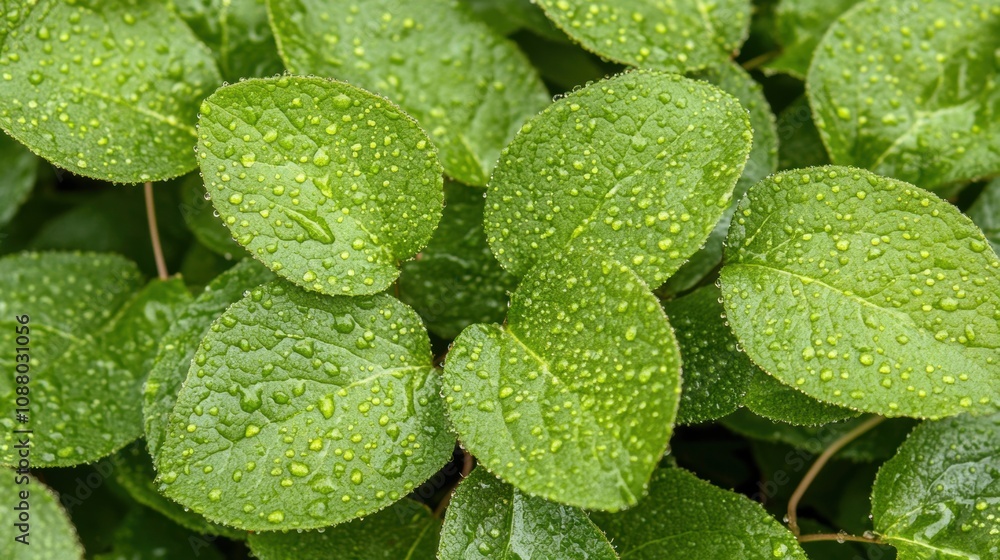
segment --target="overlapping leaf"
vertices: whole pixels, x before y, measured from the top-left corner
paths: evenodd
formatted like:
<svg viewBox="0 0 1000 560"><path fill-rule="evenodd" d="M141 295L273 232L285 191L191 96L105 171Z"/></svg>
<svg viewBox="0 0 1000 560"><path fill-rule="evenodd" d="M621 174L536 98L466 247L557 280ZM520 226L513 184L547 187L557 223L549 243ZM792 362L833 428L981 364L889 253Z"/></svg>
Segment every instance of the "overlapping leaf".
<svg viewBox="0 0 1000 560"><path fill-rule="evenodd" d="M815 50L827 29L837 17L856 4L859 0L784 0L778 2L774 10L775 31L780 45L780 56L766 64L766 70L786 73L801 79L805 79Z"/></svg>
<svg viewBox="0 0 1000 560"><path fill-rule="evenodd" d="M571 255L537 266L513 295L506 325L471 325L459 336L450 352L445 367L444 393L452 422L462 443L485 467L527 494L585 508L617 510L637 502L670 437L679 393L680 362L673 332L655 297L628 267L592 253Z"/></svg>
<svg viewBox="0 0 1000 560"><path fill-rule="evenodd" d="M795 100L778 115L777 128L779 139L779 154L778 169L783 170L825 165L830 163L825 147L813 120L812 113L807 99L803 96Z"/></svg>
<svg viewBox="0 0 1000 560"><path fill-rule="evenodd" d="M284 68L269 24L265 0L170 0L175 10L189 25L197 36L211 48L223 79L230 81L236 81L242 78L267 77L283 72Z"/></svg>
<svg viewBox="0 0 1000 560"><path fill-rule="evenodd" d="M83 560L84 553L74 528L55 494L32 476L2 467L0 471L0 497L7 506L9 511L5 515L4 540L5 558L12 560ZM21 522L18 515L23 512L27 517L24 528L15 525ZM23 533L24 542L13 540ZM21 492L27 493L27 499L22 499Z"/></svg>
<svg viewBox="0 0 1000 560"><path fill-rule="evenodd" d="M157 468L163 493L211 520L246 530L308 529L327 526L374 513L401 499L445 464L452 452L455 440L447 433L439 383L432 367L429 342L416 313L391 297L335 298L309 293L279 280L254 289L217 319L196 353L187 379L170 416L167 434L158 456Z"/></svg>
<svg viewBox="0 0 1000 560"><path fill-rule="evenodd" d="M728 240L727 265L720 274L728 320L752 360L776 378L821 401L891 416L940 417L966 412L990 413L1000 405L1000 360L1000 261L976 226L951 205L920 188L853 168L827 167L781 173L757 184L742 202Z"/></svg>
<svg viewBox="0 0 1000 560"><path fill-rule="evenodd" d="M439 560L520 560L526 558L574 558L598 560L617 560L618 556L603 534L581 510L525 495L513 487L499 480L482 468L477 468L459 485L449 505L445 519L438 556Z"/></svg>
<svg viewBox="0 0 1000 560"><path fill-rule="evenodd" d="M13 217L21 205L28 197L34 187L38 172L39 159L28 150L5 134L0 133L0 168L4 173L0 181L0 227L5 226Z"/></svg>
<svg viewBox="0 0 1000 560"><path fill-rule="evenodd" d="M808 77L808 89L816 123L833 163L861 167L929 189L942 189L952 184L1000 173L1000 121L995 114L1000 92L996 85L998 70L995 53L1000 46L1000 35L994 31L1000 22L1000 1L968 2L962 0L864 0L837 19L817 48Z"/></svg>
<svg viewBox="0 0 1000 560"><path fill-rule="evenodd" d="M138 506L130 508L121 524L113 530L111 550L93 555L94 560L130 560L152 558L197 558L201 560L223 560L222 554L212 546L212 539L194 534L182 528L151 510Z"/></svg>
<svg viewBox="0 0 1000 560"><path fill-rule="evenodd" d="M1000 415L977 417L966 415L935 422L926 422L917 428L899 450L898 454L881 467L872 492L872 512L876 529L881 539L897 548L900 560L979 558L996 558L1000 553L1000 454L996 446L1000 431Z"/></svg>
<svg viewBox="0 0 1000 560"><path fill-rule="evenodd" d="M983 231L996 253L1000 254L1000 179L996 179L987 184L975 202L968 210L968 215Z"/></svg>
<svg viewBox="0 0 1000 560"><path fill-rule="evenodd" d="M367 295L382 291L398 277L398 261L412 257L429 240L440 218L443 198L441 169L435 152L424 132L396 106L384 99L351 85L319 78L283 77L265 80L249 80L220 89L203 103L199 128L199 162L214 205L238 243L277 274L311 290L329 294Z"/></svg>
<svg viewBox="0 0 1000 560"><path fill-rule="evenodd" d="M0 16L18 18L0 44L0 127L53 164L78 174L112 181L132 183L159 180L182 175L196 166L190 150L196 141L195 122L199 101L222 81L209 52L195 37L185 23L159 3L134 0L83 0L71 3L58 0L7 1Z"/></svg>
<svg viewBox="0 0 1000 560"><path fill-rule="evenodd" d="M451 177L471 185L485 185L502 147L511 139L522 123L549 103L549 96L534 70L514 45L480 21L457 0L423 0L416 2L393 0L368 0L359 3L348 0L268 0L272 23L286 67L292 72L339 78L389 97L414 117L429 134L440 151L445 170Z"/></svg>
<svg viewBox="0 0 1000 560"><path fill-rule="evenodd" d="M517 276L522 276L534 265L572 248L593 248L632 267L647 282L656 287L678 269L704 242L727 207L750 150L752 135L746 112L733 97L708 84L661 72L635 71L604 80L565 96L523 127L503 153L491 180L484 218L488 241L502 265Z"/></svg>

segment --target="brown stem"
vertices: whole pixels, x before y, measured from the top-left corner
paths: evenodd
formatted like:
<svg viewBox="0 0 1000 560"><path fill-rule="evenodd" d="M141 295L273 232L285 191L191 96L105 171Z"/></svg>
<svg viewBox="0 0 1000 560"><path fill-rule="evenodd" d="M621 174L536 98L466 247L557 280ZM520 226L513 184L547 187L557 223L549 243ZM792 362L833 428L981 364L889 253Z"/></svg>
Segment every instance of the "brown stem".
<svg viewBox="0 0 1000 560"><path fill-rule="evenodd" d="M814 534L798 536L797 539L800 543L822 541L836 541L842 543L846 541L861 542L875 544L882 544L880 540L868 537L851 535L844 533L830 533L826 534Z"/></svg>
<svg viewBox="0 0 1000 560"><path fill-rule="evenodd" d="M461 475L463 479L469 476L474 466L474 460L471 454L467 451L463 449L463 466L461 471Z"/></svg>
<svg viewBox="0 0 1000 560"><path fill-rule="evenodd" d="M448 491L434 510L433 515L438 518L442 517L450 502L456 488L452 488L449 492ZM461 475L462 479L466 478L471 471L474 465L474 460L472 456L468 451L463 449L463 465L461 471Z"/></svg>
<svg viewBox="0 0 1000 560"><path fill-rule="evenodd" d="M859 425L833 442L817 459L807 472L793 493L788 503L787 520L789 528L794 535L799 536L800 532L797 522L797 508L801 499L819 472L832 457L836 453L848 444L885 420L883 416L874 416Z"/></svg>
<svg viewBox="0 0 1000 560"><path fill-rule="evenodd" d="M777 57L781 53L775 52L769 52L760 55L743 63L742 65L745 71L749 72L770 61Z"/></svg>
<svg viewBox="0 0 1000 560"><path fill-rule="evenodd" d="M160 240L155 212L155 208L153 196L152 183L147 181L144 186L145 203L153 251L159 278L165 281L169 276L164 257Z"/></svg>

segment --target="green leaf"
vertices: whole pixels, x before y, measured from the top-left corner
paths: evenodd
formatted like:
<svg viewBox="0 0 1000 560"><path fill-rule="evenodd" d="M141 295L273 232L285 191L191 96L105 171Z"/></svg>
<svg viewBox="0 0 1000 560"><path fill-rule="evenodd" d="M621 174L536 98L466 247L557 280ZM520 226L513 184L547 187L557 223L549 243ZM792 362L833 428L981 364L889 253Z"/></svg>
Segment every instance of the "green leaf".
<svg viewBox="0 0 1000 560"><path fill-rule="evenodd" d="M981 228L996 253L1000 254L1000 179L996 179L986 185L982 192L967 212L968 216Z"/></svg>
<svg viewBox="0 0 1000 560"><path fill-rule="evenodd" d="M735 208L739 200L751 186L777 169L778 143L775 117L760 85L736 63L728 62L718 66L695 73L691 77L707 81L736 97L748 111L753 135L752 147L746 164L733 192L733 199L701 249L694 254L663 286L671 294L681 293L694 287L721 263L724 250L724 243Z"/></svg>
<svg viewBox="0 0 1000 560"><path fill-rule="evenodd" d="M518 31L525 30L551 41L569 43L566 35L547 19L541 8L531 0L461 0L479 19L486 23L501 35L512 35Z"/></svg>
<svg viewBox="0 0 1000 560"><path fill-rule="evenodd" d="M770 442L779 442L804 450L813 455L820 454L835 441L868 419L869 417L854 418L815 426L798 426L766 419L742 409L722 420L722 424L734 432L753 439ZM836 454L836 458L862 462L884 460L890 457L914 427L915 421L911 419L901 418L886 421L854 440Z"/></svg>
<svg viewBox="0 0 1000 560"><path fill-rule="evenodd" d="M427 246L416 260L405 263L398 283L402 302L412 306L419 313L431 331L446 339L453 339L468 325L479 322L500 322L507 312L508 292L516 288L516 280L501 267L494 257L487 243L482 224L482 217L484 206L483 191L451 182L446 187L446 204L440 226Z"/></svg>
<svg viewBox="0 0 1000 560"><path fill-rule="evenodd" d="M825 147L814 123L811 110L806 97L802 96L795 100L779 114L777 125L779 140L779 154L778 169L783 170L825 165L830 163Z"/></svg>
<svg viewBox="0 0 1000 560"><path fill-rule="evenodd" d="M752 135L746 112L735 99L709 84L659 72L635 71L601 81L565 96L523 127L503 153L491 180L484 218L488 241L503 266L520 277L534 265L572 248L593 248L631 266L650 285L659 286L702 245L727 207L750 150Z"/></svg>
<svg viewBox="0 0 1000 560"><path fill-rule="evenodd" d="M444 428L445 419L438 378L431 364L429 341L416 313L393 298L383 295L365 298L332 298L304 291L279 281L251 290L249 295L229 308L214 324L199 348L170 418L166 439L159 452L157 465L163 493L211 520L246 530L305 529L323 527L371 514L402 498L442 467L451 456L455 441Z"/></svg>
<svg viewBox="0 0 1000 560"><path fill-rule="evenodd" d="M0 133L0 167L4 174L0 179L0 227L6 225L14 216L19 208L26 200L34 187L38 175L39 159L23 146L5 134Z"/></svg>
<svg viewBox="0 0 1000 560"><path fill-rule="evenodd" d="M999 74L995 52L1000 46L1000 34L994 33L1000 19L997 2L969 3L962 0L864 0L838 19L817 48L807 80L810 101L818 129L834 163L861 167L933 190L1000 172L1000 122L992 114L1000 99L1000 90L994 86Z"/></svg>
<svg viewBox="0 0 1000 560"><path fill-rule="evenodd" d="M857 169L830 167L783 172L755 185L741 203L728 239L727 264L720 273L728 320L751 359L774 377L821 401L889 416L940 417L965 412L990 413L1000 405L1000 379L997 375L1000 334L1000 261L973 223L950 204L919 188Z"/></svg>
<svg viewBox="0 0 1000 560"><path fill-rule="evenodd" d="M6 558L13 560L58 560L83 559L84 553L74 528L59 502L58 496L32 476L3 468L0 473L0 500L5 506L4 529L2 533ZM22 509L28 517L27 530L17 527L19 508L22 502L28 504ZM15 542L15 538L23 534L24 542ZM28 500L21 500L23 492L28 492Z"/></svg>
<svg viewBox="0 0 1000 560"><path fill-rule="evenodd" d="M663 307L676 331L676 335L683 361L683 374L680 407L677 420L679 424L693 424L718 419L731 413L739 407L753 373L757 368L744 353L737 351L737 340L723 320L724 309L721 303L721 292L713 284L701 288L682 298L665 302Z"/></svg>
<svg viewBox="0 0 1000 560"><path fill-rule="evenodd" d="M741 495L714 486L681 469L663 468L656 471L650 484L650 495L636 507L619 514L594 513L593 518L615 544L621 558L632 560L675 558L695 560L716 560L724 558L733 560L796 559L805 560L806 556L793 535L757 503Z"/></svg>
<svg viewBox="0 0 1000 560"><path fill-rule="evenodd" d="M646 481L664 452L676 413L680 383L680 362L673 332L656 298L630 268L592 253L568 255L537 266L513 295L506 325L472 325L461 334L448 355L444 375L449 415L462 443L485 467L525 493L584 508L616 510L635 504L644 491Z"/></svg>
<svg viewBox="0 0 1000 560"><path fill-rule="evenodd" d="M604 535L581 510L526 495L511 486L500 481L483 468L477 468L458 487L447 509L438 556L441 560L477 560L481 559L516 560L527 558L560 558L617 560L617 556Z"/></svg>
<svg viewBox="0 0 1000 560"><path fill-rule="evenodd" d="M196 167L190 150L197 140L194 125L200 100L222 80L209 53L181 20L159 3L134 0L83 0L72 3L55 0L5 2L7 15L17 12L21 18L0 44L0 127L52 163L80 175L118 182L132 183L161 180L181 175Z"/></svg>
<svg viewBox="0 0 1000 560"><path fill-rule="evenodd" d="M926 422L919 426L901 447L896 456L885 463L878 473L872 492L872 511L876 530L882 539L898 549L899 560L993 558L1000 556L1000 520L1000 454L997 449L997 435L1000 431L1000 414L977 418L966 415L935 422Z"/></svg>
<svg viewBox="0 0 1000 560"><path fill-rule="evenodd" d="M272 24L286 67L294 73L335 77L387 96L416 118L438 147L445 170L453 178L469 185L485 185L503 147L526 120L550 103L549 94L531 66L514 44L498 35L456 0L422 0L418 3L395 0L367 0L359 3L346 0L268 0Z"/></svg>
<svg viewBox="0 0 1000 560"><path fill-rule="evenodd" d="M348 84L320 78L285 77L265 80L248 80L220 89L202 104L199 132L199 161L213 204L239 244L276 273L308 289L328 294L367 295L385 290L398 276L397 262L412 257L428 242L440 218L443 198L441 169L427 135L396 106L380 97Z"/></svg>
<svg viewBox="0 0 1000 560"><path fill-rule="evenodd" d="M217 216L217 212L208 197L203 180L199 174L190 174L181 185L181 196L182 202L180 207L183 218L188 228L199 242L219 255L230 258L246 255L246 251L234 240L232 234L223 221Z"/></svg>
<svg viewBox="0 0 1000 560"><path fill-rule="evenodd" d="M21 325L15 317L29 315L29 424L40 427L31 437L33 466L65 466L89 462L110 454L137 438L141 432L141 386L155 353L157 343L182 306L191 300L182 280L154 281L137 293L140 278L134 264L115 256L58 253L17 255L0 260L0 315L3 332L0 362L7 371L14 371L16 327ZM15 430L15 379L11 375L0 381L3 398L1 422L7 427L0 449L0 464L16 464Z"/></svg>
<svg viewBox="0 0 1000 560"><path fill-rule="evenodd" d="M114 531L112 550L94 555L94 560L132 560L152 558L180 559L185 558L197 558L201 560L222 560L224 556L212 546L211 537L200 536L189 532L150 510L142 507L133 507L129 511L124 520Z"/></svg>
<svg viewBox="0 0 1000 560"><path fill-rule="evenodd" d="M219 535L238 540L246 540L246 533L209 522L199 515L168 499L158 492L157 486L154 482L156 474L144 441L138 440L120 451L111 458L114 469L115 479L128 493L137 502L156 511L184 528L199 534L208 535Z"/></svg>
<svg viewBox="0 0 1000 560"><path fill-rule="evenodd" d="M299 560L309 558L335 558L339 560L434 560L441 526L439 522L423 504L409 499L403 499L385 510L368 517L318 531L296 532L264 532L250 534L249 545L252 553L260 560Z"/></svg>
<svg viewBox="0 0 1000 560"><path fill-rule="evenodd" d="M243 298L246 292L274 279L274 275L255 261L245 259L207 285L204 290L172 323L161 339L157 353L145 384L143 410L145 434L150 454L156 458L166 436L168 418L176 403L178 394L187 377L193 359L201 341L209 332L210 326L229 306Z"/></svg>
<svg viewBox="0 0 1000 560"><path fill-rule="evenodd" d="M781 0L774 9L776 37L781 46L780 56L766 64L765 69L770 72L782 72L803 80L807 73L815 50L827 29L836 18L857 3L859 0Z"/></svg>
<svg viewBox="0 0 1000 560"><path fill-rule="evenodd" d="M760 369L755 367L747 382L747 390L741 403L756 414L774 421L800 426L814 426L856 417L861 413L856 410L819 401L791 386L786 385Z"/></svg>
<svg viewBox="0 0 1000 560"><path fill-rule="evenodd" d="M585 0L537 0L551 20L585 48L608 59L633 66L662 69L679 73L702 69L728 60L732 54L737 52L747 36L750 19L750 2L746 0L715 0L691 2L671 0L623 0L596 2Z"/></svg>
<svg viewBox="0 0 1000 560"><path fill-rule="evenodd" d="M185 20L195 33L212 51L223 79L232 82L244 78L273 76L283 72L284 68L269 24L265 0L171 0L175 11Z"/></svg>

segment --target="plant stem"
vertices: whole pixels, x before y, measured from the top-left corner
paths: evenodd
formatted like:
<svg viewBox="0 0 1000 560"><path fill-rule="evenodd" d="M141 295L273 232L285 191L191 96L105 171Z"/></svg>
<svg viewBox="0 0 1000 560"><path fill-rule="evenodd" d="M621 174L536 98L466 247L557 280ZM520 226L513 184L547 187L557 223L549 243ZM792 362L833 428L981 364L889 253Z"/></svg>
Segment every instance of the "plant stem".
<svg viewBox="0 0 1000 560"><path fill-rule="evenodd" d="M457 485L446 493L439 504L435 508L433 513L434 517L441 518L446 510L457 486ZM474 465L474 460L472 456L468 451L463 449L463 465L461 471L461 479L467 478Z"/></svg>
<svg viewBox="0 0 1000 560"><path fill-rule="evenodd" d="M788 503L787 520L789 528L794 535L799 536L800 532L797 522L797 508L801 499L819 472L832 457L836 453L848 444L885 420L883 416L874 416L859 425L832 443L817 459L806 474L793 493Z"/></svg>
<svg viewBox="0 0 1000 560"><path fill-rule="evenodd" d="M471 472L474 466L474 461L472 456L467 450L463 450L463 466L461 472L462 478L466 478Z"/></svg>
<svg viewBox="0 0 1000 560"><path fill-rule="evenodd" d="M169 276L162 250L158 229L153 195L152 182L145 182L144 187L145 203L153 251L159 278L165 281Z"/></svg>
<svg viewBox="0 0 1000 560"><path fill-rule="evenodd" d="M830 533L826 534L814 534L799 536L796 538L800 543L822 541L833 541L842 542L846 541L861 542L875 544L883 544L878 539L861 536L850 535L845 533Z"/></svg>
<svg viewBox="0 0 1000 560"><path fill-rule="evenodd" d="M744 70L749 72L770 61L778 56L779 52L767 52L747 61L742 64Z"/></svg>

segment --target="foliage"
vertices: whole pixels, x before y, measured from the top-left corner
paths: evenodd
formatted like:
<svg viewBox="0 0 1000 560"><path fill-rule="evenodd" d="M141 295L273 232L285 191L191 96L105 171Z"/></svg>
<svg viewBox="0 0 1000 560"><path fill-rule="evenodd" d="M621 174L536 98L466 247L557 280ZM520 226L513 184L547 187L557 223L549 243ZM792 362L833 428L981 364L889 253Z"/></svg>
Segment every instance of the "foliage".
<svg viewBox="0 0 1000 560"><path fill-rule="evenodd" d="M834 558L864 553L903 560L1000 556L1000 120L996 117L1000 0L497 0L7 0L0 3L0 450L3 545L15 558L440 559ZM839 471L819 470L833 456Z"/></svg>

